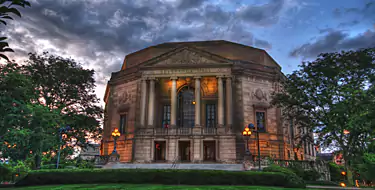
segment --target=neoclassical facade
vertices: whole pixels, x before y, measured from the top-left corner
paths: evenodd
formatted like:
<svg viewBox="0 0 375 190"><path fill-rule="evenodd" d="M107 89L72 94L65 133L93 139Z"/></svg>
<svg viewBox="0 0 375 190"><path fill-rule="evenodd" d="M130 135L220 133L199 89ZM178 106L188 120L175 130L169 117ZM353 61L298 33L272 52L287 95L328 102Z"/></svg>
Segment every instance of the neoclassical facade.
<svg viewBox="0 0 375 190"><path fill-rule="evenodd" d="M183 161L196 163L207 162L232 163L243 159L246 148L246 142L240 132L251 122L257 127L260 137L260 151L262 157L271 157L277 159L293 159L293 149L291 143L291 136L294 132L295 128L282 120L280 109L273 107L269 104L272 93L280 89L280 82L284 76L281 72L281 68L264 50L226 41L202 41L200 42L186 42L166 43L152 46L130 54L125 57L121 71L113 73L107 87L104 99L106 104L105 113L102 154L109 155L113 149L113 139L110 134L114 128L118 128L122 134L117 141L117 150L120 155L120 162L135 162L139 163ZM254 134L248 142L249 149L254 156L258 153ZM305 149L301 148L297 154L302 159L306 159ZM313 157L314 148L311 144L307 144L306 148L311 149Z"/></svg>

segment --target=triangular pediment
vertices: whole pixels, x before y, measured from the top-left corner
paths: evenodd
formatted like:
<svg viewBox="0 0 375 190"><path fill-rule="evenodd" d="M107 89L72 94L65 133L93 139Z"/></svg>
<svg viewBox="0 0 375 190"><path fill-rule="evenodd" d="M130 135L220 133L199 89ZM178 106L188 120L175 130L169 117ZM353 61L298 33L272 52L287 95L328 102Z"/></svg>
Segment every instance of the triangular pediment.
<svg viewBox="0 0 375 190"><path fill-rule="evenodd" d="M231 60L229 60L220 56L204 51L192 47L188 47L184 46L186 47L180 47L159 56L151 59L141 64L145 67L171 66L184 66L191 65L189 66L198 65L226 65L231 64Z"/></svg>

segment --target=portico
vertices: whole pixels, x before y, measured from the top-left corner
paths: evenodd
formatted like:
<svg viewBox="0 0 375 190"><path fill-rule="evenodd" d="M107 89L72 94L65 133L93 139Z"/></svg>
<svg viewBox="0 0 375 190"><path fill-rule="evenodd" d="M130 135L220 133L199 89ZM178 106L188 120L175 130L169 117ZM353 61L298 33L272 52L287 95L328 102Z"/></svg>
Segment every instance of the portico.
<svg viewBox="0 0 375 190"><path fill-rule="evenodd" d="M218 136L227 136L226 141L230 138L234 149L235 143L235 138L231 132L232 120L232 77L229 68L207 68L185 69L153 70L149 68L143 72L141 80L140 127L137 134L138 138L143 140L147 139L154 142L165 142L164 150L161 151L159 145L151 147L150 151L151 153L148 159L142 156L144 160L139 162L147 162L156 160L160 161L160 152L164 152L166 162L171 162L177 159L181 159L186 162L221 161L220 156L224 161L229 159L225 152L220 151L219 143L225 141ZM205 88L201 85L203 80ZM233 160L236 154L232 154Z"/></svg>

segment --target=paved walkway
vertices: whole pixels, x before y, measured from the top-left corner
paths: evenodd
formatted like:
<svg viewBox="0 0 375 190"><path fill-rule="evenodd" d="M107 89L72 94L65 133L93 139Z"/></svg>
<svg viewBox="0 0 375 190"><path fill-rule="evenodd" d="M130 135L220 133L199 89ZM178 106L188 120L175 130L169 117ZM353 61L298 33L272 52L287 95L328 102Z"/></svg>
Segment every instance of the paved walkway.
<svg viewBox="0 0 375 190"><path fill-rule="evenodd" d="M322 189L336 189L345 190L347 189L350 190L348 189L353 190L361 190L372 189L370 188L365 188L349 187L344 187L328 186L307 186L307 188L311 188Z"/></svg>

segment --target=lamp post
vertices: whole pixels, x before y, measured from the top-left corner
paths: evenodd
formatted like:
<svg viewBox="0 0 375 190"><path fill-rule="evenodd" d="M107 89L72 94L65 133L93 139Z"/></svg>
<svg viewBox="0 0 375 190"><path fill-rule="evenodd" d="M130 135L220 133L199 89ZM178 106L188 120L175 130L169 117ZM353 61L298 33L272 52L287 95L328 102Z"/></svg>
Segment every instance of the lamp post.
<svg viewBox="0 0 375 190"><path fill-rule="evenodd" d="M246 140L246 155L250 155L249 147L248 146L248 142L251 135L251 133L250 129L246 126L243 132L242 133L243 137L244 136Z"/></svg>
<svg viewBox="0 0 375 190"><path fill-rule="evenodd" d="M112 136L114 139L114 148L112 154L117 154L116 148L117 142L116 143L118 136L119 138L121 134L118 129L119 128L115 128L111 135L112 135Z"/></svg>
<svg viewBox="0 0 375 190"><path fill-rule="evenodd" d="M62 127L59 129L59 133L60 145L59 147L57 161L56 168L57 170L59 166L60 156L61 151L62 137L62 133L67 131L71 129L70 126L65 126L67 127Z"/></svg>
<svg viewBox="0 0 375 190"><path fill-rule="evenodd" d="M245 136L244 134L248 135L250 138L251 134L253 132L256 133L257 146L258 152L258 166L259 164L258 168L259 172L261 169L260 154L259 134L260 133L256 130L255 129L254 124L251 123L247 126L246 126L242 134L244 136ZM251 133L251 128L252 130L252 132Z"/></svg>

